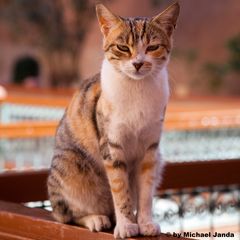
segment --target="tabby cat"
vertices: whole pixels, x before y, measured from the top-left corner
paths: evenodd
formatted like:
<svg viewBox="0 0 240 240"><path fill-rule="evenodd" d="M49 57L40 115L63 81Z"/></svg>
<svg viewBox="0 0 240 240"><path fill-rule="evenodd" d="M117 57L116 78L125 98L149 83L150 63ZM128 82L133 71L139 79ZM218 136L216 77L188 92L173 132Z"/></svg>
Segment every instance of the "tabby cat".
<svg viewBox="0 0 240 240"><path fill-rule="evenodd" d="M169 94L167 66L172 45L172 34L176 24L179 13L179 4L175 3L158 15L152 18L124 18L111 13L102 3L95 6L103 38L103 47L105 54L102 66L101 73L83 82L80 88L73 97L58 127L55 142L55 149L48 181L48 191L55 219L63 223L71 222L88 228L92 231L99 231L110 228L115 222L114 234L115 238L124 238L137 235L154 236L160 234L160 226L152 221L152 200L155 189L159 182L163 165L159 151L159 145L167 102Z"/></svg>

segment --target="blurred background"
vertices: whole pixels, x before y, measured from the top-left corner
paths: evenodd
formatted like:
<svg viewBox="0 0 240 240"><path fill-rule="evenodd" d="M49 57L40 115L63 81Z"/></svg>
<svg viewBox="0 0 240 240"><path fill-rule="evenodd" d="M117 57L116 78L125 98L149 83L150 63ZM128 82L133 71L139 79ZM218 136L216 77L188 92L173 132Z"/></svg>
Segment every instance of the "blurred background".
<svg viewBox="0 0 240 240"><path fill-rule="evenodd" d="M98 72L103 58L102 45L102 38L95 15L95 0L64 0L54 1L38 0L34 1L28 0L1 0L0 5L0 82L5 84L32 85L42 87L73 87L80 81ZM214 0L210 2L206 0L198 1L180 0L181 10L178 26L174 36L174 49L170 66L170 74L173 93L181 96L197 94L234 95L240 94L240 33L239 26L240 6L238 0ZM173 1L167 0L121 0L103 1L108 7L121 16L152 16L158 13Z"/></svg>
<svg viewBox="0 0 240 240"><path fill-rule="evenodd" d="M238 0L204 0L198 1L180 0L181 12L174 38L174 47L169 67L171 98L167 111L162 144L162 150L167 166L163 182L154 201L154 214L156 221L160 222L163 232L181 232L186 231L234 233L234 239L240 239L240 180L239 176L240 160L240 5ZM0 0L0 194L0 199L22 203L30 207L40 207L50 210L45 187L45 178L41 187L38 180L47 175L53 152L55 130L74 91L81 81L99 72L103 58L102 38L95 14L95 0L60 0L56 1L38 0ZM173 2L170 0L108 0L102 1L114 12L122 16L152 16L157 14ZM21 183L19 175L24 176L29 180ZM10 184L20 184L17 188ZM34 185L39 186L35 190Z"/></svg>

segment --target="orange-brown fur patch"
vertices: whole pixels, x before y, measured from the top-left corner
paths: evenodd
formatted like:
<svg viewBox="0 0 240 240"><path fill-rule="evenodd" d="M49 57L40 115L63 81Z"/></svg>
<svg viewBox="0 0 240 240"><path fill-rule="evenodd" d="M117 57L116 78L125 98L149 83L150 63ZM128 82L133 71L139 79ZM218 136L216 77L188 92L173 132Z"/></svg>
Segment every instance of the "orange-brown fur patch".
<svg viewBox="0 0 240 240"><path fill-rule="evenodd" d="M85 109L85 107L91 108L94 100L97 95L100 94L101 89L99 83L95 83L92 87L91 91L88 95L88 96L83 99L79 91L75 93L75 94L67 110L67 116L66 116L69 128L70 128L74 138L84 147L87 148L93 155L95 152L96 146L97 144L95 136L96 135L94 127L92 123L89 119L86 118L92 113L86 114ZM84 101L86 101L85 105L87 105L81 107L81 103L83 104Z"/></svg>
<svg viewBox="0 0 240 240"><path fill-rule="evenodd" d="M120 180L117 182L112 181L112 187L111 188L112 192L116 193L120 193L125 187L125 184L123 180Z"/></svg>
<svg viewBox="0 0 240 240"><path fill-rule="evenodd" d="M155 165L155 162L144 162L143 164L142 162L141 171L142 174L146 172L147 171L151 170Z"/></svg>
<svg viewBox="0 0 240 240"><path fill-rule="evenodd" d="M160 48L156 51L150 52L149 54L156 58L158 58L162 56L166 55L166 51L164 47L158 47Z"/></svg>

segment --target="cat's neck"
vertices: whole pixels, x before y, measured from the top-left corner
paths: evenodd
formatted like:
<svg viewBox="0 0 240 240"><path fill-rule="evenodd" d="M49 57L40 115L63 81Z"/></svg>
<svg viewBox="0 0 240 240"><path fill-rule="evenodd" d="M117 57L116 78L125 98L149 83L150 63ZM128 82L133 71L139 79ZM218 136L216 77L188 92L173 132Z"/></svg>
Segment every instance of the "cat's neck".
<svg viewBox="0 0 240 240"><path fill-rule="evenodd" d="M133 95L138 93L146 95L150 94L151 95L155 93L161 98L168 98L169 93L167 68L165 67L160 71L156 74L145 77L145 79L137 80L132 79L124 74L115 69L107 59L104 59L102 66L101 73L101 84L102 90L105 96L110 100L118 98L118 99L127 95Z"/></svg>

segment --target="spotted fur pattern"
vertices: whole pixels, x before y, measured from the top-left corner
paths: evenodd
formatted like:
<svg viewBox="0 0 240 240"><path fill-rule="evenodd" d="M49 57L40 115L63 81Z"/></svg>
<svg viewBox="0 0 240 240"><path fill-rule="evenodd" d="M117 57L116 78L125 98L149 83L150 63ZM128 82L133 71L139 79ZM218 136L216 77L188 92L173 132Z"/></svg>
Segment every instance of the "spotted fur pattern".
<svg viewBox="0 0 240 240"><path fill-rule="evenodd" d="M172 32L176 24L180 6L176 3L172 5L160 14L152 18L124 18L116 16L101 4L97 4L97 14L101 30L103 34L103 48L105 52L101 73L83 82L73 97L60 123L56 134L54 155L48 180L48 191L53 210L53 216L59 221L65 223L72 222L88 228L92 231L99 231L110 228L115 223L114 234L116 238L125 238L140 234L148 236L154 236L160 233L160 227L152 221L151 211L153 194L161 176L162 162L159 152L159 145L164 117L169 94L167 72L166 68L172 46Z"/></svg>

